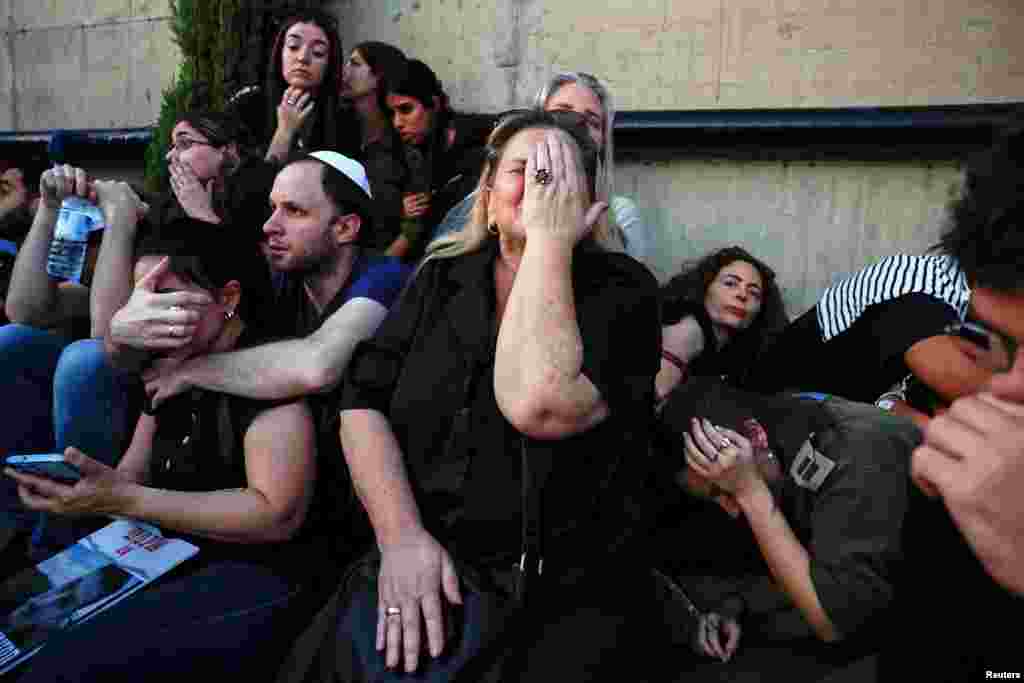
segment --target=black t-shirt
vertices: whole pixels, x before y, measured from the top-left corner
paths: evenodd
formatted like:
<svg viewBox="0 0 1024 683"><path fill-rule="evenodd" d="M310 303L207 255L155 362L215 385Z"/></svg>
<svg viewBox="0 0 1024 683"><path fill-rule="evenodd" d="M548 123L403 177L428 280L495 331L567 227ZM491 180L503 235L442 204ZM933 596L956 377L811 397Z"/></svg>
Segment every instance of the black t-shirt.
<svg viewBox="0 0 1024 683"><path fill-rule="evenodd" d="M162 406L156 414L157 427L151 460L151 485L158 488L183 491L211 491L246 487L248 483L245 466L245 436L253 422L261 413L289 401L261 401L196 389L175 397ZM303 527L289 540L271 543L233 543L181 534L201 549L197 562L204 564L217 561L239 560L267 566L280 575L298 583L308 582L325 570L329 547L325 541L333 535L330 529L324 529L318 506L323 502L315 497L309 508ZM239 347L251 345L253 337L243 333Z"/></svg>
<svg viewBox="0 0 1024 683"><path fill-rule="evenodd" d="M493 378L495 344L493 270L496 249L493 241L478 252L452 259L433 260L426 263L372 341L363 344L353 362L341 409L375 409L386 415L405 456L408 472L424 521L435 535L464 561L510 563L520 553L522 458L551 458L552 467L543 493L546 574L614 557L628 540L634 522L642 522L642 485L647 481L654 378L660 345L656 283L648 271L628 257L579 246L574 256L573 280L578 322L584 347L583 373L597 388L610 408L610 417L586 432L561 440L541 442L520 434L505 420L494 399Z"/></svg>
<svg viewBox="0 0 1024 683"><path fill-rule="evenodd" d="M811 309L788 327L766 352L754 370L748 386L766 392L793 389L828 393L852 400L871 403L910 374L903 355L918 341L941 334L947 325L959 319L957 311L947 303L928 294L912 293L867 307L861 316L848 328L828 341L823 341L816 309Z"/></svg>

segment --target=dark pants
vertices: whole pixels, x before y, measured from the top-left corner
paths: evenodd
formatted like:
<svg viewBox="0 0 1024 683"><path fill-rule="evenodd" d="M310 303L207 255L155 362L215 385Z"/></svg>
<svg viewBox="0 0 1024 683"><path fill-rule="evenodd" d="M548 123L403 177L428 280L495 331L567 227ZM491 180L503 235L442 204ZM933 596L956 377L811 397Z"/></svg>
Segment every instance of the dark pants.
<svg viewBox="0 0 1024 683"><path fill-rule="evenodd" d="M149 586L87 622L53 639L34 657L27 662L20 683L41 683L98 681L104 683L151 681L239 680L248 683L273 679L298 630L312 614L296 587L262 567L238 562L220 562L186 575Z"/></svg>
<svg viewBox="0 0 1024 683"><path fill-rule="evenodd" d="M4 415L0 429L0 455L62 452L65 447L74 446L94 458L109 465L116 465L138 414L135 392L140 389L137 378L116 371L107 361L101 340L89 339L72 342L62 336L28 326L12 324L0 327L0 386ZM41 514L24 509L20 503L13 480L0 476L0 532L27 532L37 525ZM50 518L45 526L36 526L36 544L42 556L67 546L79 536L67 522Z"/></svg>
<svg viewBox="0 0 1024 683"><path fill-rule="evenodd" d="M354 680L378 682L421 681L440 683L451 681L634 681L673 680L670 639L660 605L653 604L653 589L645 573L638 580L621 577L619 582L600 592L551 587L538 596L528 612L518 612L508 600L494 594L474 591L463 585L464 606L456 611L458 638L437 660L421 654L419 671L411 674L384 669L384 654L375 650L376 625L378 616L376 584L357 591L339 621L338 647L352 647Z"/></svg>

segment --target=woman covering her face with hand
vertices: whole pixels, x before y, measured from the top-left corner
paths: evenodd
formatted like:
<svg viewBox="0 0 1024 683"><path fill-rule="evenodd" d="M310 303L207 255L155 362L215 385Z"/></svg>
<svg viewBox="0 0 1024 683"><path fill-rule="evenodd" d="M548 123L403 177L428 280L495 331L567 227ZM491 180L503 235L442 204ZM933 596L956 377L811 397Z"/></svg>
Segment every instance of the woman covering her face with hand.
<svg viewBox="0 0 1024 683"><path fill-rule="evenodd" d="M331 566L313 529L312 500L316 473L314 431L305 402L264 402L197 390L168 401L156 414L141 415L131 444L115 470L74 448L66 449L65 455L84 475L74 486L6 470L18 483L22 501L32 509L68 516L119 516L146 521L201 547L198 555L167 576L109 612L49 643L32 661L22 681L130 681L145 671L173 681L195 673L259 677L274 669L309 607L304 601L325 577L319 573ZM143 241L134 271L137 282L174 298L202 294L210 302L203 308L189 343L173 352L183 358L241 348L264 340L258 312L269 303L258 294L265 291L263 259L254 243L244 247L189 221Z"/></svg>
<svg viewBox="0 0 1024 683"><path fill-rule="evenodd" d="M356 350L342 400L340 436L354 484L372 523L378 547L355 568L340 595L337 628L325 640L321 654L339 654L338 675L345 679L400 680L412 670L433 681L451 680L458 672L476 681L498 671L511 680L617 680L642 678L646 666L658 671L662 631L647 571L635 552L647 462L641 445L648 439L659 338L656 285L652 275L630 258L610 251L603 203L594 201L597 152L578 116L533 111L503 120L490 136L471 224L458 233L434 243L409 288L373 338Z"/></svg>

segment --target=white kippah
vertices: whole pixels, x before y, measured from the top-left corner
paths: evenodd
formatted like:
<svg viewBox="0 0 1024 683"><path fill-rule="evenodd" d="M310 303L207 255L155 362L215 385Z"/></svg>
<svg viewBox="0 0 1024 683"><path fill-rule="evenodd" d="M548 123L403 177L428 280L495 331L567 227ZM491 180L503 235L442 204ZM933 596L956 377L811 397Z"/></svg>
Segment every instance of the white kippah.
<svg viewBox="0 0 1024 683"><path fill-rule="evenodd" d="M308 155L330 166L343 174L360 188L372 199L372 194L364 166L358 162L337 152L331 151L316 151Z"/></svg>

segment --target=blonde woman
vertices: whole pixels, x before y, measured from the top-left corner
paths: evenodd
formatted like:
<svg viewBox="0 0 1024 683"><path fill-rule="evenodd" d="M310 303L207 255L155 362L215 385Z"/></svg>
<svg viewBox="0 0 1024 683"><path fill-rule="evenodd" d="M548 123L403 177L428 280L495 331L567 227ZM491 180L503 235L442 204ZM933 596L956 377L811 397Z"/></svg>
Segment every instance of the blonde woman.
<svg viewBox="0 0 1024 683"><path fill-rule="evenodd" d="M645 569L633 551L636 504L648 465L643 446L651 420L660 338L654 277L633 260L615 251L602 215L607 205L596 200L597 150L578 115L531 111L503 120L491 135L471 222L461 231L432 245L415 280L379 331L359 352L343 397L340 434L349 468L376 535L376 548L346 586L338 626L356 661L341 664L374 680L399 680L405 672L420 671L426 680L447 681L460 672L474 681L497 669L514 680L620 680L627 658L632 680L644 680L641 669L657 660L659 634ZM326 642L337 651L334 632Z"/></svg>

